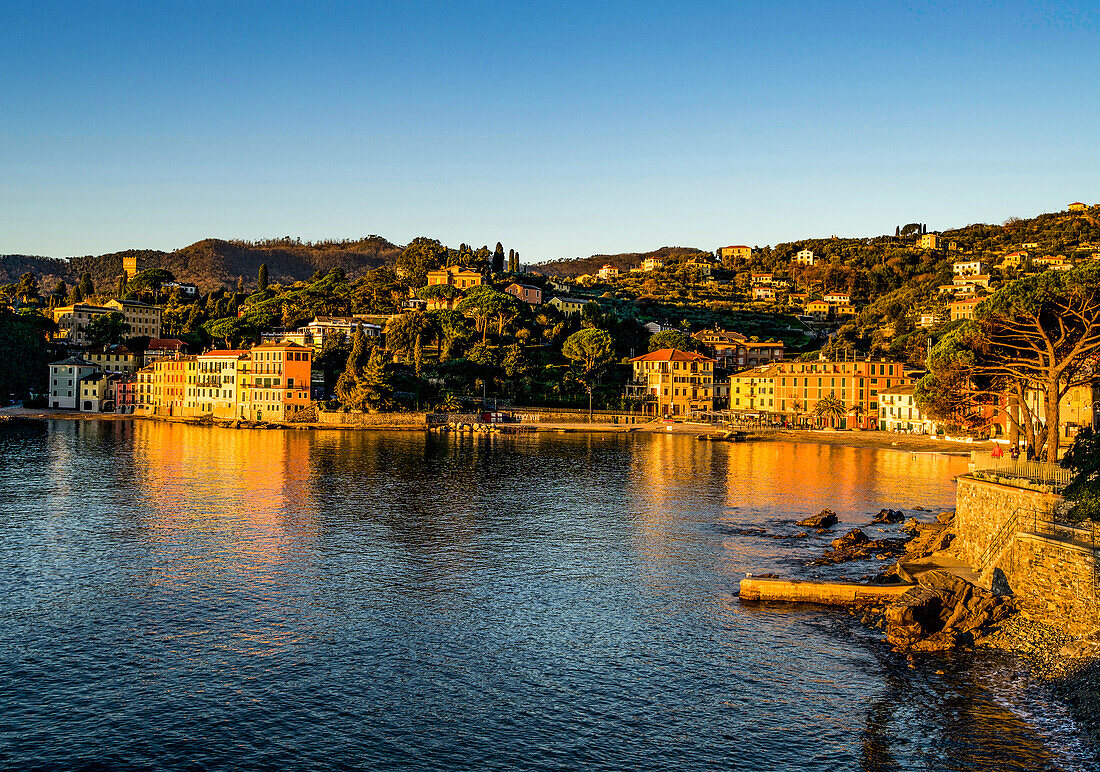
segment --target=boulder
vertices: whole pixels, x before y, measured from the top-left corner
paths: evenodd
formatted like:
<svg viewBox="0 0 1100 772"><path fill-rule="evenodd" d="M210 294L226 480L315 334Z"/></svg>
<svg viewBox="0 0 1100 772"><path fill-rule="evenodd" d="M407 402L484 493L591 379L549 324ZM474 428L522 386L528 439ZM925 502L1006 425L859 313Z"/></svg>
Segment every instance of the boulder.
<svg viewBox="0 0 1100 772"><path fill-rule="evenodd" d="M871 524L892 524L904 521L904 514L898 510L883 508L872 519Z"/></svg>
<svg viewBox="0 0 1100 772"><path fill-rule="evenodd" d="M857 528L832 541L831 544L834 550L840 550L849 549L854 546L868 542L869 540L865 533L861 530Z"/></svg>
<svg viewBox="0 0 1100 772"><path fill-rule="evenodd" d="M972 640L982 628L1002 620L1015 610L1011 599L999 597L952 574L942 571L931 571L919 577L919 584L905 593L886 608L883 617L886 624L887 640L896 650L929 652L949 650L965 640Z"/></svg>
<svg viewBox="0 0 1100 772"><path fill-rule="evenodd" d="M835 525L838 521L836 513L830 510L826 509L817 515L806 518L797 522L797 525L803 527L824 529Z"/></svg>

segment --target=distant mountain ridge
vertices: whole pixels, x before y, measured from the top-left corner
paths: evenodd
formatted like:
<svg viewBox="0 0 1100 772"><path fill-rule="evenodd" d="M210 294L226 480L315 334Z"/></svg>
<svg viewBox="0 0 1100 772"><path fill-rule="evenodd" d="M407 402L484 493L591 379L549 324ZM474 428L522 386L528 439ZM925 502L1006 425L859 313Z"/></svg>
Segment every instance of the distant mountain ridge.
<svg viewBox="0 0 1100 772"><path fill-rule="evenodd" d="M147 267L165 268L180 281L194 283L204 292L224 286L234 286L242 276L247 286L254 287L260 265L267 264L270 282L290 282L308 279L318 271L326 273L336 267L341 267L350 278L356 278L377 267L393 264L403 249L378 235L356 240L304 243L299 240L285 239L256 242L232 241L209 238L171 252L155 250L131 250L95 256L84 256L65 259L20 255L0 255L0 284L15 282L25 272L35 272L42 288L49 291L60 279L71 285L76 283L83 272L89 272L97 289L111 289L122 272L123 257L136 254L145 258Z"/></svg>

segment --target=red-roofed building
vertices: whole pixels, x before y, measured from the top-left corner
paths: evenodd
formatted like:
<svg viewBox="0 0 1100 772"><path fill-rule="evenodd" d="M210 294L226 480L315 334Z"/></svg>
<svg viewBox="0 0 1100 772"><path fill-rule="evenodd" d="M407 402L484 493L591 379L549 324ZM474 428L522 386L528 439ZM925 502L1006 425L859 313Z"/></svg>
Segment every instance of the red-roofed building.
<svg viewBox="0 0 1100 772"><path fill-rule="evenodd" d="M143 358L144 365L147 365L160 359L177 357L187 353L187 345L184 341L177 339L151 339L146 347Z"/></svg>
<svg viewBox="0 0 1100 772"><path fill-rule="evenodd" d="M627 396L641 400L645 414L685 418L696 412L713 410L713 368L715 360L697 353L670 349L661 349L645 355L631 359L634 377L633 382L627 386Z"/></svg>

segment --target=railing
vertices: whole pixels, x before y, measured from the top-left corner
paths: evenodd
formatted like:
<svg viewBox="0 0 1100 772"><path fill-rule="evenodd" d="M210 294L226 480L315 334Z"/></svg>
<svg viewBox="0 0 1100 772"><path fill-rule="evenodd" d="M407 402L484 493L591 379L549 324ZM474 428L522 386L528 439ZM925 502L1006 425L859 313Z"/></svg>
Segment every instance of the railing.
<svg viewBox="0 0 1100 772"><path fill-rule="evenodd" d="M971 451L971 470L977 476L994 476L1029 480L1037 483L1050 485L1056 487L1064 487L1072 481L1074 473L1070 470L1053 463L1020 459L1013 459L1007 455L1000 458L993 457L989 452Z"/></svg>

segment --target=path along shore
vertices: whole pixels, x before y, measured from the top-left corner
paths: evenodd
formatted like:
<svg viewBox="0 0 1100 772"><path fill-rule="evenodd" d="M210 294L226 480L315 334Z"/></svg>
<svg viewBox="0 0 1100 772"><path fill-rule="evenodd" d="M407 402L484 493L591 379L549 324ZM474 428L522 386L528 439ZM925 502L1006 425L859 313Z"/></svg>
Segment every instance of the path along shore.
<svg viewBox="0 0 1100 772"><path fill-rule="evenodd" d="M967 443L932 439L925 435L914 435L879 431L769 429L747 429L748 441L776 440L858 447L893 449L917 453L932 453L967 454L971 450L990 446L988 442ZM425 427L399 424L362 426L352 424L288 423L262 423L218 419L183 417L152 417L106 413L84 413L62 410L9 407L0 409L0 419L123 420L154 420L203 425L212 424L224 427L307 430L340 430L423 431ZM574 433L631 433L721 435L724 429L712 425L654 420L643 424L614 424L595 422L537 422L501 425L505 431Z"/></svg>

